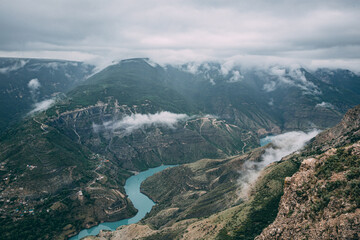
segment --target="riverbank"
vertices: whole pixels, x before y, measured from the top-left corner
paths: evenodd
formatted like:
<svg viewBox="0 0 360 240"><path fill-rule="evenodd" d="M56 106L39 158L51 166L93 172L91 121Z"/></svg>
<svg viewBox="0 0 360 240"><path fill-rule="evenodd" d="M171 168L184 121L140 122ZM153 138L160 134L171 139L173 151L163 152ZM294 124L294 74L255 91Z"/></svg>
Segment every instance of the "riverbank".
<svg viewBox="0 0 360 240"><path fill-rule="evenodd" d="M147 170L132 176L126 180L125 187L125 191L128 197L132 202L134 206L138 211L134 217L113 222L104 222L90 228L82 230L77 235L70 238L69 240L78 240L84 237L91 235L96 235L102 230L108 230L113 231L120 226L125 225L136 223L142 219L152 208L156 204L153 201L140 191L140 186L143 181L154 174L168 168L176 165L162 165L155 168L151 168Z"/></svg>

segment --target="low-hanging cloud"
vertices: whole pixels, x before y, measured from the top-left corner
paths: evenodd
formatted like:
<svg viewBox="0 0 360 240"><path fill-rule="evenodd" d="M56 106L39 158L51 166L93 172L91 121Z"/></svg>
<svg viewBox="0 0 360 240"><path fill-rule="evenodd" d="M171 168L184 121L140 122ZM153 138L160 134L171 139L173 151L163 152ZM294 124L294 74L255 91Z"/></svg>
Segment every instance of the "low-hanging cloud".
<svg viewBox="0 0 360 240"><path fill-rule="evenodd" d="M298 131L290 132L271 137L271 141L273 145L269 148L267 148L261 158L261 162L257 162L249 161L245 162L241 171L241 176L239 181L241 188L239 194L239 198L247 198L249 191L254 183L255 183L261 172L265 167L274 162L279 161L284 157L294 152L299 150L305 146L308 141L317 135L321 131L317 130L312 131L307 133Z"/></svg>
<svg viewBox="0 0 360 240"><path fill-rule="evenodd" d="M266 72L275 78L264 84L263 89L268 92L276 90L278 86L293 86L299 88L306 94L318 95L322 93L317 86L313 83L307 80L305 75L303 71L301 70L299 65L291 65L287 67L279 66L274 66L266 69L261 70Z"/></svg>
<svg viewBox="0 0 360 240"><path fill-rule="evenodd" d="M37 100L38 95L39 93L39 89L41 86L41 85L38 79L36 78L29 80L28 86L31 96L34 102L38 101Z"/></svg>
<svg viewBox="0 0 360 240"><path fill-rule="evenodd" d="M17 61L12 65L6 67L0 68L0 73L5 74L9 73L13 71L15 71L25 66L28 62L27 60L19 60Z"/></svg>
<svg viewBox="0 0 360 240"><path fill-rule="evenodd" d="M268 103L269 106L273 106L274 104L274 99L272 98L271 97Z"/></svg>
<svg viewBox="0 0 360 240"><path fill-rule="evenodd" d="M120 120L111 121L105 122L101 125L93 124L93 131L98 132L104 130L120 132L126 135L131 134L135 130L153 126L161 126L169 128L174 128L177 123L182 120L189 118L187 114L180 114L172 113L167 111L163 111L153 114L133 114L129 116L126 116Z"/></svg>
<svg viewBox="0 0 360 240"><path fill-rule="evenodd" d="M183 71L196 75L201 75L205 78L204 79L208 80L211 85L216 85L215 79L211 76L214 75L210 72L218 72L220 71L215 63L215 66L213 61L212 63L205 62L199 63L201 62L191 62L181 65L174 65L174 67L176 67Z"/></svg>
<svg viewBox="0 0 360 240"><path fill-rule="evenodd" d="M36 77L35 79L31 79L28 84L28 86L31 90L35 90L39 89L41 85L38 79Z"/></svg>
<svg viewBox="0 0 360 240"><path fill-rule="evenodd" d="M205 79L209 80L210 84L216 85L215 79L224 79L228 83L232 83L241 82L244 78L239 69L236 69L242 67L232 62L227 62L223 63L219 61L212 61L208 62L193 62L178 66L173 65L183 71L188 72L195 75L202 75Z"/></svg>
<svg viewBox="0 0 360 240"><path fill-rule="evenodd" d="M322 102L315 105L316 108L322 108L335 109L334 105L330 104L332 103L324 102Z"/></svg>
<svg viewBox="0 0 360 240"><path fill-rule="evenodd" d="M243 77L240 72L236 70L233 70L232 72L232 76L230 78L227 82L231 83L240 82L244 79L244 75Z"/></svg>
<svg viewBox="0 0 360 240"><path fill-rule="evenodd" d="M48 100L44 100L40 102L38 102L34 104L34 109L28 114L32 114L44 111L46 110L55 104L55 100L53 99L46 99Z"/></svg>
<svg viewBox="0 0 360 240"><path fill-rule="evenodd" d="M268 92L272 92L272 91L276 90L277 86L276 82L274 81L270 81L266 83L265 83L263 87L264 90Z"/></svg>
<svg viewBox="0 0 360 240"><path fill-rule="evenodd" d="M199 69L201 65L200 63L195 62L191 62L189 63L184 65L180 67L180 69L186 72L188 72L192 74L198 74L200 73Z"/></svg>
<svg viewBox="0 0 360 240"><path fill-rule="evenodd" d="M40 90L41 85L38 79L36 78L29 80L27 87L28 86L33 102L34 100L33 109L27 114L33 114L47 110L49 108L55 104L55 99L46 99L42 101L38 102L39 88Z"/></svg>

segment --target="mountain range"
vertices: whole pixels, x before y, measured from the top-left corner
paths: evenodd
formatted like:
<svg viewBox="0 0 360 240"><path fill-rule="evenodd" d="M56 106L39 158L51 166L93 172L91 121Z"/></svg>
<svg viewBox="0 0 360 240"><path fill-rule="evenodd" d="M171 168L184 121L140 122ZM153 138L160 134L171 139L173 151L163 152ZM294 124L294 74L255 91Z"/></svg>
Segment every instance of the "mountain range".
<svg viewBox="0 0 360 240"><path fill-rule="evenodd" d="M0 138L0 210L2 214L0 225L5 239L64 239L82 229L104 221L111 221L131 217L136 211L124 190L125 180L135 172L164 164L192 164L174 168L155 176L171 179L183 186L189 196L182 207L166 208L181 193L168 190L169 186L159 184L155 178L150 178L143 184L145 193L159 203L144 222L153 228L155 239L168 239L183 234L190 221L178 228L172 222L198 219L219 213L216 218L237 218L237 225L223 222L211 236L224 238L236 236L240 240L253 223L257 226L250 235L253 239L276 218L278 204L283 193L283 180L296 172L306 157L321 158L319 154L324 154L325 146L344 147L345 143L354 144L357 136L356 119L341 122L347 126L355 125L350 132L339 127L323 137L317 137L302 155L295 155L269 168L262 179L267 184L274 184L273 192L263 188L263 182L258 184L250 200L234 199L238 187L234 182L246 157L261 162L260 138L295 130L308 131L316 128L323 130L336 125L347 111L360 103L360 77L351 71L340 69L326 69L308 70L299 66L288 66L248 67L212 62L177 65L159 65L146 58L122 60L96 73L94 66L79 62L29 59L4 59L0 60L0 118L2 134ZM197 197L189 193L189 185L200 184L203 194ZM339 140L338 145L334 145L338 138L332 137L339 133L346 139L353 137L351 141ZM168 195L155 193L151 186L160 186ZM264 220L257 219L264 211L269 213L269 218ZM165 226L165 218L168 223L166 231L157 231ZM196 181L206 175L207 181ZM180 182L187 178L191 182ZM225 194L229 199L221 199ZM222 211L228 211L224 217Z"/></svg>
<svg viewBox="0 0 360 240"><path fill-rule="evenodd" d="M0 87L1 91L0 96L0 131L4 131L10 125L20 120L29 112L39 106L44 101L55 97L70 90L83 81L93 72L94 66L78 62L57 60L36 59L0 58Z"/></svg>

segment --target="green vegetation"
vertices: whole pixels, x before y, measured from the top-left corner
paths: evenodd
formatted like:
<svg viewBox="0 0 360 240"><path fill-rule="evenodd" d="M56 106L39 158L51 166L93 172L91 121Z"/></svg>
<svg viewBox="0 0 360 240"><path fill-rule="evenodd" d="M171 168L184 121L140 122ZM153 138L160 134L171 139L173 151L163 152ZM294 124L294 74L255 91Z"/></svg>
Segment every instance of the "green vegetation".
<svg viewBox="0 0 360 240"><path fill-rule="evenodd" d="M81 230L86 223L93 223L100 220L95 212L104 207L102 202L95 200L102 196L106 198L107 189L115 188L124 192L123 185L125 181L131 174L127 171L113 167L112 163L102 163L103 167L98 171L106 174L108 181L98 186L104 191L93 192L83 191L84 200L80 202L77 198L77 192L84 188L98 176L93 170L99 165L100 158L94 156L89 149L82 145L74 142L55 128L49 126L44 130L40 128L41 124L35 121L45 121L39 114L35 119L28 119L17 128L7 131L7 134L2 136L0 144L0 162L6 162L5 166L8 171L10 183L1 182L2 187L7 187L6 193L17 194L15 198L11 196L6 215L0 221L0 230L3 234L1 239L64 239L68 233ZM136 211L132 205L126 205L126 209L116 217L121 218L132 216ZM29 213L29 209L34 209L34 213ZM3 180L8 175L2 175ZM2 170L1 174L7 173ZM22 194L25 190L26 195ZM93 197L98 194L97 198Z"/></svg>
<svg viewBox="0 0 360 240"><path fill-rule="evenodd" d="M59 234L62 233L66 225L71 224L76 229L80 229L83 223L83 221L74 215L72 206L75 203L69 203L72 205L66 205L62 208L57 210L51 210L50 207L56 200L68 197L68 192L65 191L53 196L46 201L46 203L37 206L34 211L34 215L28 213L23 217L15 221L8 217L4 219L0 218L0 230L2 233L2 239L39 239L60 239L65 236L59 238Z"/></svg>
<svg viewBox="0 0 360 240"><path fill-rule="evenodd" d="M352 168L348 170L354 171L358 170L358 168L360 164L360 158L357 156L351 154L351 150L344 150L343 148L339 148L341 149L338 149L336 155L332 156L329 157L323 164L318 167L316 172L316 176L323 179L329 179L335 171L335 173L337 173L345 171L345 169Z"/></svg>
<svg viewBox="0 0 360 240"><path fill-rule="evenodd" d="M175 239L176 237L180 232L174 231L176 232L171 232L157 233L152 235L148 237L146 237L146 240L164 240Z"/></svg>
<svg viewBox="0 0 360 240"><path fill-rule="evenodd" d="M314 218L319 217L318 213L328 206L328 204L330 201L331 197L342 198L346 198L350 200L350 202L354 202L358 209L360 206L360 175L359 171L360 167L360 157L352 153L353 149L351 148L347 149L343 148L339 148L335 155L331 156L327 159L321 165L316 168L316 175L318 180L328 180L324 189L321 184L317 184L315 189L318 200L312 204L312 208L313 214L310 215ZM341 173L345 175L346 180L329 181L332 176L337 173Z"/></svg>
<svg viewBox="0 0 360 240"><path fill-rule="evenodd" d="M94 68L94 66L84 64L79 62L55 60L25 59L0 58L0 68L5 68L15 65L21 65L20 62L24 63L25 65L17 70L5 73L0 73L0 132L4 131L7 127L12 126L18 122L34 107L33 104L42 100L52 98L54 93L65 93L72 89L83 81L85 77L91 73ZM32 93L27 85L31 79L38 79L40 86L37 90Z"/></svg>
<svg viewBox="0 0 360 240"><path fill-rule="evenodd" d="M274 221L278 211L278 207L280 199L283 194L284 179L288 176L292 176L298 169L298 163L291 159L278 163L266 170L265 174L256 184L253 196L247 205L249 209L244 219L240 219L240 224L234 224L226 229L231 229L235 232L229 239L249 240L254 238L261 233L264 228ZM237 214L232 218L236 219L235 222L239 223L239 219L237 219ZM238 217L244 216L242 212L239 212ZM224 231L220 233L224 236ZM221 234L218 238L221 239Z"/></svg>
<svg viewBox="0 0 360 240"><path fill-rule="evenodd" d="M356 90L350 92L339 85L336 91L329 85L308 74L307 78L319 85L323 95L314 97L293 86L286 87L269 92L264 91L264 78L255 73L250 73L240 82L229 84L228 77L215 72L194 75L170 66L166 68L152 67L141 59L120 62L94 75L81 85L79 81L93 68L89 66L70 67L55 72L52 79L48 70L40 71L34 75L26 68L16 72L20 82L10 86L11 77L0 75L0 89L6 89L0 99L0 131L6 127L4 112L8 112L10 121L14 121L31 108L32 100L26 84L32 78L47 79L40 91L40 99L50 98L53 92L67 92L60 103L44 112L24 119L0 137L1 186L13 204L26 200L37 210L35 215L28 214L21 219L13 216L1 219L0 231L7 233L5 238L51 239L79 229L86 223L94 223L110 216L101 215L106 205L105 195L117 188L124 194L123 185L131 173L125 169L142 170L165 163L169 164L188 163L203 158L224 158L245 152L258 146L258 134L279 130L307 129L310 121L320 127L328 127L337 122L345 110L360 99L360 95ZM274 220L283 189L284 178L291 175L297 170L300 161L294 158L271 166L262 177L248 202L238 201L236 184L243 159L205 160L200 163L179 167L163 173L167 181L155 176L144 183L144 192L160 203L144 222L156 228L185 219L206 217L231 207L237 208L232 220L219 234L220 239L251 239ZM327 205L332 194L343 190L355 202L359 203L359 159L351 156L346 150L319 167L317 177L328 180L333 172L346 172L345 176L348 182L339 181L327 184L320 192L319 202L314 203L314 211L320 212ZM149 114L161 111L187 114L194 117L178 124L177 129L155 126L141 129L128 135L111 131L94 131L93 124L100 125L107 121L114 121L133 113ZM321 101L331 101L337 107L333 109L321 109L314 112L314 106ZM165 232L154 235L154 239L172 238L181 232ZM117 219L129 216L135 212L130 204L124 212L113 217ZM170 207L173 211L164 211L165 218L161 219L155 215ZM84 190L82 203L75 195L80 189ZM202 119L205 114L217 115L216 119ZM120 206L126 204L112 195ZM101 174L105 176L101 182L95 179ZM66 78L67 69L73 78ZM157 195L153 193L155 188L160 189ZM213 80L217 84L210 84L209 77ZM57 209L49 211L55 203ZM348 79L347 84L357 79ZM0 202L0 207L4 207L5 203ZM31 60L35 65L40 62ZM276 104L269 104L269 99Z"/></svg>
<svg viewBox="0 0 360 240"><path fill-rule="evenodd" d="M262 230L274 220L278 211L278 206L280 199L283 194L283 186L285 177L293 175L297 170L299 166L300 156L293 156L291 159L274 164L265 171L258 181L248 201L238 200L238 190L239 186L233 183L239 179L238 168L240 168L242 163L242 158L235 158L231 160L202 160L185 166L181 166L169 169L153 176L147 179L142 185L142 191L153 198L158 203L143 222L156 229L161 229L158 233L145 239L162 239L170 234L173 236L179 236L182 232L181 228L177 228L170 230L164 230L161 226L172 224L185 219L196 218L201 222L201 219L206 218L215 213L219 213L217 217L210 217L211 221L215 225L217 221L223 221L227 224L218 234L217 239L251 239L260 234ZM258 150L244 158L256 161L257 157L261 157L261 150ZM170 212L170 209L178 209L175 211ZM167 210L169 213L164 215ZM183 179L181 182L177 179ZM216 183L210 184L215 181Z"/></svg>
<svg viewBox="0 0 360 240"><path fill-rule="evenodd" d="M177 113L194 113L195 108L176 91L170 88L165 85L161 76L157 71L152 69L143 61L125 65L121 64L111 66L90 78L85 85L80 86L68 93L71 99L70 104L66 109L71 109L95 105L98 101L107 102L110 98L115 99L122 105L125 104L130 106L135 105L139 106L146 101L151 102L152 111L147 113L154 113L160 110L165 110Z"/></svg>

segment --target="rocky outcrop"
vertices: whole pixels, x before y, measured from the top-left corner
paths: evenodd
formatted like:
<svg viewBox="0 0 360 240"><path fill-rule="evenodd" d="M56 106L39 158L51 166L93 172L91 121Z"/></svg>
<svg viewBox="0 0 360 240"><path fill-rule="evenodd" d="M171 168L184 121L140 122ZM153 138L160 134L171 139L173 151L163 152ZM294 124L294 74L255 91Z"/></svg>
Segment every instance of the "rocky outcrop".
<svg viewBox="0 0 360 240"><path fill-rule="evenodd" d="M360 132L360 106L349 111L338 125L318 135L308 148L311 155L307 159L303 160L299 171L290 178L286 178L284 192L279 207L279 212L274 222L269 226L256 238L257 240L268 239L359 239L360 235L360 176L359 172L360 166L360 144L359 140ZM314 155L314 151L319 153Z"/></svg>
<svg viewBox="0 0 360 240"><path fill-rule="evenodd" d="M284 191L279 208L279 212L275 221L263 231L261 235L256 238L257 240L270 239L358 239L360 236L360 209L359 188L360 180L358 172L359 166L359 159L360 143L355 143L345 148L347 156L345 156L341 153L342 149L330 149L326 152L313 158L305 159L302 163L299 171L291 177L287 178ZM332 165L336 164L334 159L339 158L343 161L345 157L350 160L348 164L341 161L337 168L332 169ZM357 177L351 172L355 169Z"/></svg>
<svg viewBox="0 0 360 240"><path fill-rule="evenodd" d="M191 164L170 169L150 177L142 186L144 192L158 203L142 222L134 225L125 226L112 233L101 233L97 239L122 239L118 236L131 236L136 233L136 229L151 229L151 231L141 231L133 239L255 239L259 240L268 239L358 239L360 230L360 173L360 144L357 140L359 108L355 108L345 116L343 122L334 128L324 132L316 137L308 148L283 158L280 162L273 163L264 170L251 190L247 199L236 198L237 194L236 188L226 188L226 183L233 184L239 177L241 166L246 159L257 161L262 154L262 150L258 149L241 156L223 160L212 160L206 159ZM329 145L323 148L315 143L325 143Z"/></svg>
<svg viewBox="0 0 360 240"><path fill-rule="evenodd" d="M135 210L127 199L123 188L125 181L133 172L164 164L184 164L207 158L197 163L179 167L168 176L165 184L155 178L151 185L161 186L162 196L153 192L149 186L142 190L162 205L150 213L146 222L154 232L146 230L142 232L167 239L184 236L201 238L230 237L257 236L276 216L278 203L283 190L284 178L293 174L304 156L291 157L269 167L246 203L242 202L236 192L240 169L245 157L258 159L246 153L258 145L259 136L289 130L304 130L316 125L321 128L332 126L340 117L344 110L358 100L358 94L344 95L346 89L335 89L330 85L318 85L305 70L299 70L301 79L307 78L316 85L311 94L295 84L265 91L265 83L276 80L274 76L249 72L239 83L228 83L230 75L222 75L218 64L214 75L205 74L191 74L179 68L154 66L143 59L133 59L112 65L88 79L86 84L80 85L55 105L43 112L25 119L21 124L5 133L0 139L0 181L2 212L7 215L0 223L7 240L14 233L19 239L30 235L34 238L52 238L56 236L61 239L74 232L102 221L129 217ZM159 112L189 116L171 125L145 124L127 131L111 127L126 118L133 118L137 113L146 118ZM352 125L358 115L350 116L348 122L336 131L314 141L312 151L319 154L328 149L343 136L349 144L355 141ZM334 99L330 103L322 102L321 90L327 91L323 99ZM16 210L23 206L26 213L31 210L31 214L23 215ZM286 76L289 81L299 81L294 77ZM202 229L203 233L191 234ZM235 211L224 213L228 208ZM221 212L211 220L207 219ZM229 157L239 154L244 156Z"/></svg>
<svg viewBox="0 0 360 240"><path fill-rule="evenodd" d="M316 152L322 152L334 147L338 147L347 144L360 140L360 105L359 105L352 109L351 109L346 113L341 122L332 128L326 130L317 136L314 140L309 146L309 149Z"/></svg>

